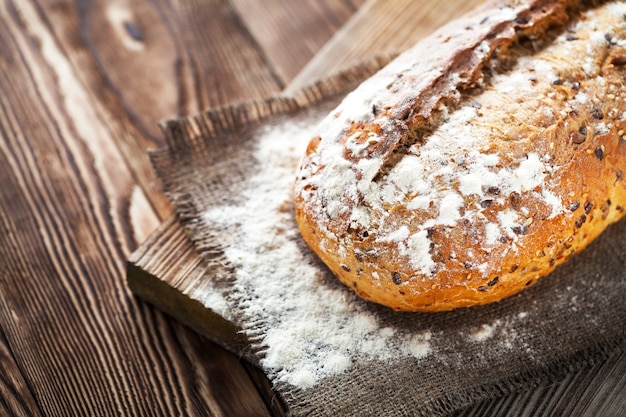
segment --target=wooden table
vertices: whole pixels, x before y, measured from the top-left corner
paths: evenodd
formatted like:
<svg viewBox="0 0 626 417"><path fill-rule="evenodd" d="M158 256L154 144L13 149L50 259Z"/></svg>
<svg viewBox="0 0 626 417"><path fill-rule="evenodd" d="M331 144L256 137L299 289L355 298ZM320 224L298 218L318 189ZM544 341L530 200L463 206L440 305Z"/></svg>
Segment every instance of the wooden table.
<svg viewBox="0 0 626 417"><path fill-rule="evenodd" d="M430 1L419 6L419 19L407 12L407 8L417 9L411 0L177 0L46 1L28 0L1 0L0 9L0 268L0 415L19 416L163 415L256 416L279 415L285 413L261 372L133 295L126 284L126 260L134 255L137 262L147 250L155 247L167 252L158 264L140 266L148 272L183 275L193 270L193 251L172 215L172 209L159 187L147 157L147 149L164 145L156 121L235 101L268 96L287 88L295 88L324 73L349 65L356 58L403 49L409 40L427 33L444 21L478 3L474 0L452 7L444 1ZM529 415L555 410L592 413L626 406L626 364L620 353L590 373L572 374L565 383L475 405L458 415Z"/></svg>

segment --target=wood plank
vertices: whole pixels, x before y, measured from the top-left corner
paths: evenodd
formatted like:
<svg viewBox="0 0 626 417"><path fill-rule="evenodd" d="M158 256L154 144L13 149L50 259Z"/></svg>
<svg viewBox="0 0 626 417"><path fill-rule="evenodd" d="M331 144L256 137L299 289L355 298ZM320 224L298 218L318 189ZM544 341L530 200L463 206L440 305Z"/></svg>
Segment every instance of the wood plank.
<svg viewBox="0 0 626 417"><path fill-rule="evenodd" d="M571 374L557 384L539 386L522 392L516 395L505 396L500 398L487 400L473 405L456 413L452 417L471 417L490 416L511 417L536 416L621 416L626 408L626 352L615 352L605 361Z"/></svg>
<svg viewBox="0 0 626 417"><path fill-rule="evenodd" d="M167 114L151 120L159 120L166 116L193 114L203 109L241 100L266 96L280 90L284 80L278 79L268 66L263 51L259 49L257 41L249 35L246 28L241 24L241 19L227 1L217 0L204 1L200 0L177 1L155 0L164 24L172 33L177 53L174 63L179 75L178 84L182 89L179 99L185 106L179 106L176 113ZM275 11L280 13L280 7Z"/></svg>
<svg viewBox="0 0 626 417"><path fill-rule="evenodd" d="M0 398L3 399L0 403L0 415L7 416L42 416L41 411L29 387L28 382L19 370L19 364L16 360L4 332L0 328Z"/></svg>
<svg viewBox="0 0 626 417"><path fill-rule="evenodd" d="M381 1L370 0L355 14L354 18L338 31L333 37L307 64L292 81L287 92L300 89L321 74L333 73L368 59L376 54L395 54L408 48L449 21L464 14L485 1L483 0L470 0L459 2L434 1L392 0Z"/></svg>
<svg viewBox="0 0 626 417"><path fill-rule="evenodd" d="M130 257L127 263L127 277L134 277L128 280L130 289L138 296L149 301L157 307L191 328L229 348L233 352L241 354L247 350L249 343L238 327L206 306L210 304L210 300L201 299L193 294L210 292L202 288L203 284L209 284L208 280L204 279L207 268L203 259L196 254L188 240L187 234L172 216ZM171 284L161 280L162 275L174 277L175 281Z"/></svg>
<svg viewBox="0 0 626 417"><path fill-rule="evenodd" d="M130 296L123 282L123 259L130 250L129 226L123 215L126 196L134 181L104 123L94 112L89 94L75 77L70 64L36 9L30 3L2 10L0 85L0 122L2 126L1 163L3 167L0 216L3 232L0 245L3 261L1 287L3 298L0 314L4 334L32 397L37 401L33 414L40 408L44 415L114 415L122 412L127 415L150 413L169 415L190 414L194 408L243 412L252 405L248 401L244 408L233 396L249 397L244 388L223 394L214 389L224 378L223 373L201 367L191 372L188 364L212 355L196 335L139 304ZM231 356L230 364L217 356L217 363L223 363L236 375L237 358ZM248 382L247 389L256 394L256 388ZM246 387L239 379L232 386ZM18 402L5 397L12 407ZM260 400L255 409L264 410ZM210 380L213 386L197 382ZM185 333L188 341L178 342ZM205 347L191 345L192 340Z"/></svg>
<svg viewBox="0 0 626 417"><path fill-rule="evenodd" d="M65 53L79 80L95 98L94 105L99 117L105 122L140 187L161 218L170 214L169 204L164 199L148 159L146 150L164 145L156 123L163 119L197 112L205 108L227 103L231 101L262 97L279 91L282 81L277 80L265 64L263 56L240 23L239 19L223 1L200 2L191 0L172 3L165 1L155 3L145 0L131 2L120 1L102 2L79 2L77 8L68 3L43 2L40 6L43 19ZM209 39L222 39L211 43Z"/></svg>
<svg viewBox="0 0 626 417"><path fill-rule="evenodd" d="M204 2L153 3L148 1L126 2L6 2L0 3L0 155L0 210L2 267L0 315L2 334L1 413L12 415L192 415L201 410L212 415L268 415L268 409L240 360L131 296L123 280L124 260L171 209L158 189L144 150L160 145L160 137L153 125L157 119L236 99L265 95L281 86L264 64L256 45L222 1L210 2L211 9L200 15ZM207 75L197 71L210 61L205 35L233 40L213 47L229 58L222 75L205 70L224 82L217 91L207 87ZM215 11L219 17L207 28L202 20ZM230 72L246 73L246 79L229 77ZM240 71L249 66L259 71Z"/></svg>
<svg viewBox="0 0 626 417"><path fill-rule="evenodd" d="M285 85L300 72L305 65L331 37L355 12L366 0L294 0L286 2L281 0L266 0L262 2L255 0L230 0L235 9L252 36L266 53L268 62L278 78L285 81Z"/></svg>

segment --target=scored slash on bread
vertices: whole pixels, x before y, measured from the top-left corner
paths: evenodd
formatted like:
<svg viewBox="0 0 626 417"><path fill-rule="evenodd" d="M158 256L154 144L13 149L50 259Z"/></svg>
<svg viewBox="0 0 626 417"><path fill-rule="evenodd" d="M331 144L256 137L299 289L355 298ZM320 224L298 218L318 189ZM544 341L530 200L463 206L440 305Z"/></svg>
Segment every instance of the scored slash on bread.
<svg viewBox="0 0 626 417"><path fill-rule="evenodd" d="M623 216L626 203L626 87L626 4L621 2L535 1L490 2L421 41L353 91L321 122L300 164L295 185L296 216L303 238L342 282L364 298L401 311L439 311L493 302L522 290L584 248L609 225Z"/></svg>

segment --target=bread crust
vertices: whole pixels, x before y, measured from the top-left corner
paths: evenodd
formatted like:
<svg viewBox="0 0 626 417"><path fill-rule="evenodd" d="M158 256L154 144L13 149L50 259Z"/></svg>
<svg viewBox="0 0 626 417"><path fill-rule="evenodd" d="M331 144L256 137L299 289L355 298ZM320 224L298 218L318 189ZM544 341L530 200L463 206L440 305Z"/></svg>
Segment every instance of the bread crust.
<svg viewBox="0 0 626 417"><path fill-rule="evenodd" d="M320 125L301 162L295 185L296 216L303 238L328 267L346 285L363 298L399 311L441 311L493 302L516 293L537 281L583 248L625 213L626 125L626 7L618 2L591 7L575 1L491 2L424 39L350 94Z"/></svg>

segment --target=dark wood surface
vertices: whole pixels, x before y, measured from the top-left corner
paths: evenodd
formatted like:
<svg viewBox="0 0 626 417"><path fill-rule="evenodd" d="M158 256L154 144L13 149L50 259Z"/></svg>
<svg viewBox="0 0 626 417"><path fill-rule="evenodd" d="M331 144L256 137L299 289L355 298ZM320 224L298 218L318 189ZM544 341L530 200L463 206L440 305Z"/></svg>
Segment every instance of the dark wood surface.
<svg viewBox="0 0 626 417"><path fill-rule="evenodd" d="M159 120L242 99L261 97L280 91L288 82L286 74L294 74L360 6L362 1L264 1L264 9L256 0L224 1L217 0L47 1L1 0L0 5L0 257L0 415L19 416L192 415L235 416L280 414L280 410L256 369L132 295L125 282L125 261L172 212L155 179L145 151L163 144L156 124ZM288 31L280 32L282 21L291 23Z"/></svg>
<svg viewBox="0 0 626 417"><path fill-rule="evenodd" d="M287 86L305 82L327 66L317 53L327 45L329 58L343 39L332 34L364 30L350 19L380 7L374 0L177 0L132 0L88 1L0 0L0 366L0 416L112 416L155 415L258 416L281 415L285 413L260 371L132 294L126 283L126 260L152 249L162 252L145 269L183 278L201 268L176 224L171 221L172 209L160 190L147 157L147 149L164 145L155 123L165 118L194 113L208 107L277 93ZM600 374L591 381L579 372L565 387L545 387L520 396L477 405L464 412L468 415L487 415L497 409L503 414L512 410L555 410L554 404L581 398L589 415L625 405L624 357L619 356L611 362L598 365ZM349 55L339 55L332 68L349 64ZM174 246L145 247L142 243L157 240ZM401 10L407 0L388 0ZM445 2L429 2L435 11ZM437 22L431 17L420 28Z"/></svg>

